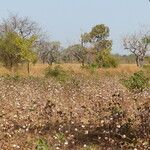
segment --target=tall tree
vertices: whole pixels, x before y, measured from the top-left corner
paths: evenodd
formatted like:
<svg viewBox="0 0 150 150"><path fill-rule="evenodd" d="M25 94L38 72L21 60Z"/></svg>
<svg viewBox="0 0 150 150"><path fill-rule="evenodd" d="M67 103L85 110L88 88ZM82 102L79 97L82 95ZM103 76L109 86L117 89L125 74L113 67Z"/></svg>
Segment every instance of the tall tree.
<svg viewBox="0 0 150 150"><path fill-rule="evenodd" d="M94 26L89 33L84 33L86 34L81 35L81 40L84 46L86 43L90 43L90 51L88 51L88 56L92 56L90 57L95 59L92 61L95 61L99 67L111 67L114 63L116 67L115 59L112 57L111 52L112 46L112 42L113 41L109 40L109 31L110 33L109 27L103 24L99 24L99 25ZM93 49L93 52L91 52L91 49ZM95 57L96 58L92 57L93 54ZM89 54L90 52L90 55Z"/></svg>

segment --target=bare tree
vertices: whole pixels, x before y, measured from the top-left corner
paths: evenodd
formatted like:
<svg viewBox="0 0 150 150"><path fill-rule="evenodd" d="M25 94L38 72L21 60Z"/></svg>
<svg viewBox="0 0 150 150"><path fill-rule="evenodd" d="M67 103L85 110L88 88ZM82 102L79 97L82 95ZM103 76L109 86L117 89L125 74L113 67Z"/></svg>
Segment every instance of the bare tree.
<svg viewBox="0 0 150 150"><path fill-rule="evenodd" d="M134 54L136 59L136 63L138 67L142 67L144 63L144 60L146 55L149 50L150 47L148 46L150 45L149 41L150 37L148 32L145 34L141 34L143 33L137 34L135 34L124 38L123 40L123 44L124 48Z"/></svg>
<svg viewBox="0 0 150 150"><path fill-rule="evenodd" d="M39 56L43 63L49 63L47 64L52 65L52 63L57 61L58 60L61 48L60 42L58 41L49 42L43 41L39 46Z"/></svg>
<svg viewBox="0 0 150 150"><path fill-rule="evenodd" d="M83 67L85 65L87 52L85 47L84 47L80 44L75 44L70 46L64 51L64 54L65 58L68 57L68 60L73 61L77 61L82 64Z"/></svg>
<svg viewBox="0 0 150 150"><path fill-rule="evenodd" d="M34 35L39 36L40 36L40 32L41 30L38 26L36 22L32 21L27 17L20 17L17 15L10 15L7 19L3 19L0 25L0 33L2 34L8 32L14 32L20 35L24 38L29 38Z"/></svg>

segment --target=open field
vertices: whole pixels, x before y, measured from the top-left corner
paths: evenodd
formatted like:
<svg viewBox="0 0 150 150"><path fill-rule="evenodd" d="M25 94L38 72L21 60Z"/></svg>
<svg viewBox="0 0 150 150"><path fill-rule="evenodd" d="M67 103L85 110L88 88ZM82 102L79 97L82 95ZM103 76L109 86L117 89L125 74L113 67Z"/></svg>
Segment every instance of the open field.
<svg viewBox="0 0 150 150"><path fill-rule="evenodd" d="M60 82L52 78L44 78L44 69L48 66L44 65L38 64L31 68L31 76L27 77L26 70L20 77L4 76L0 76L0 149L3 150L36 150L59 150L126 150L130 149L149 150L150 124L149 126L150 118L149 110L150 106L150 89L146 88L141 92L131 92L124 87L121 83L118 75L123 74L132 74L140 69L133 65L122 65L118 68L114 69L101 69L97 70L98 76L93 74L86 76L89 72L87 70L81 69L78 64L62 64L63 68L72 72L72 77L65 82ZM10 74L10 72L1 67L0 70L0 74L3 75ZM45 146L45 149L40 148Z"/></svg>
<svg viewBox="0 0 150 150"><path fill-rule="evenodd" d="M1 2L0 10L0 150L150 150L150 24L150 6L150 0L136 1L132 0L120 1L113 1L97 0L93 1L73 0L75 1L56 0L38 1L30 0L19 1L15 0L11 1L6 0Z"/></svg>

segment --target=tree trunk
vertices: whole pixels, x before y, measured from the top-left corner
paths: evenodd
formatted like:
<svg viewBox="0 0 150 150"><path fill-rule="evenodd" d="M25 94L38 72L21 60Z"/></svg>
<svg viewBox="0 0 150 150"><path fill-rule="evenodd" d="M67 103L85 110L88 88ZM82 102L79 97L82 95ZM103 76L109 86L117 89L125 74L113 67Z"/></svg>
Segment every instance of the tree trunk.
<svg viewBox="0 0 150 150"><path fill-rule="evenodd" d="M53 62L51 61L48 62L49 66L52 66Z"/></svg>
<svg viewBox="0 0 150 150"><path fill-rule="evenodd" d="M83 68L85 65L84 60L81 61Z"/></svg>
<svg viewBox="0 0 150 150"><path fill-rule="evenodd" d="M30 62L27 62L27 70L29 76L30 73Z"/></svg>
<svg viewBox="0 0 150 150"><path fill-rule="evenodd" d="M9 69L12 73L13 71L13 61L14 60L10 59L10 62Z"/></svg>
<svg viewBox="0 0 150 150"><path fill-rule="evenodd" d="M136 56L136 63L139 68L140 66L140 61L138 56Z"/></svg>

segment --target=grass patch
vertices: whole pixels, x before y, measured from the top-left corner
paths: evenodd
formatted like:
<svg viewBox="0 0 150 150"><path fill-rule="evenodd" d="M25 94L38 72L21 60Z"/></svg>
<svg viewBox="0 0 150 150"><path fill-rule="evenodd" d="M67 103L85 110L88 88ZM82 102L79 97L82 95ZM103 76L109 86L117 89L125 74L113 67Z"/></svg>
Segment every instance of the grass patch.
<svg viewBox="0 0 150 150"><path fill-rule="evenodd" d="M38 139L36 143L36 150L49 150L49 147L46 141L42 139Z"/></svg>

